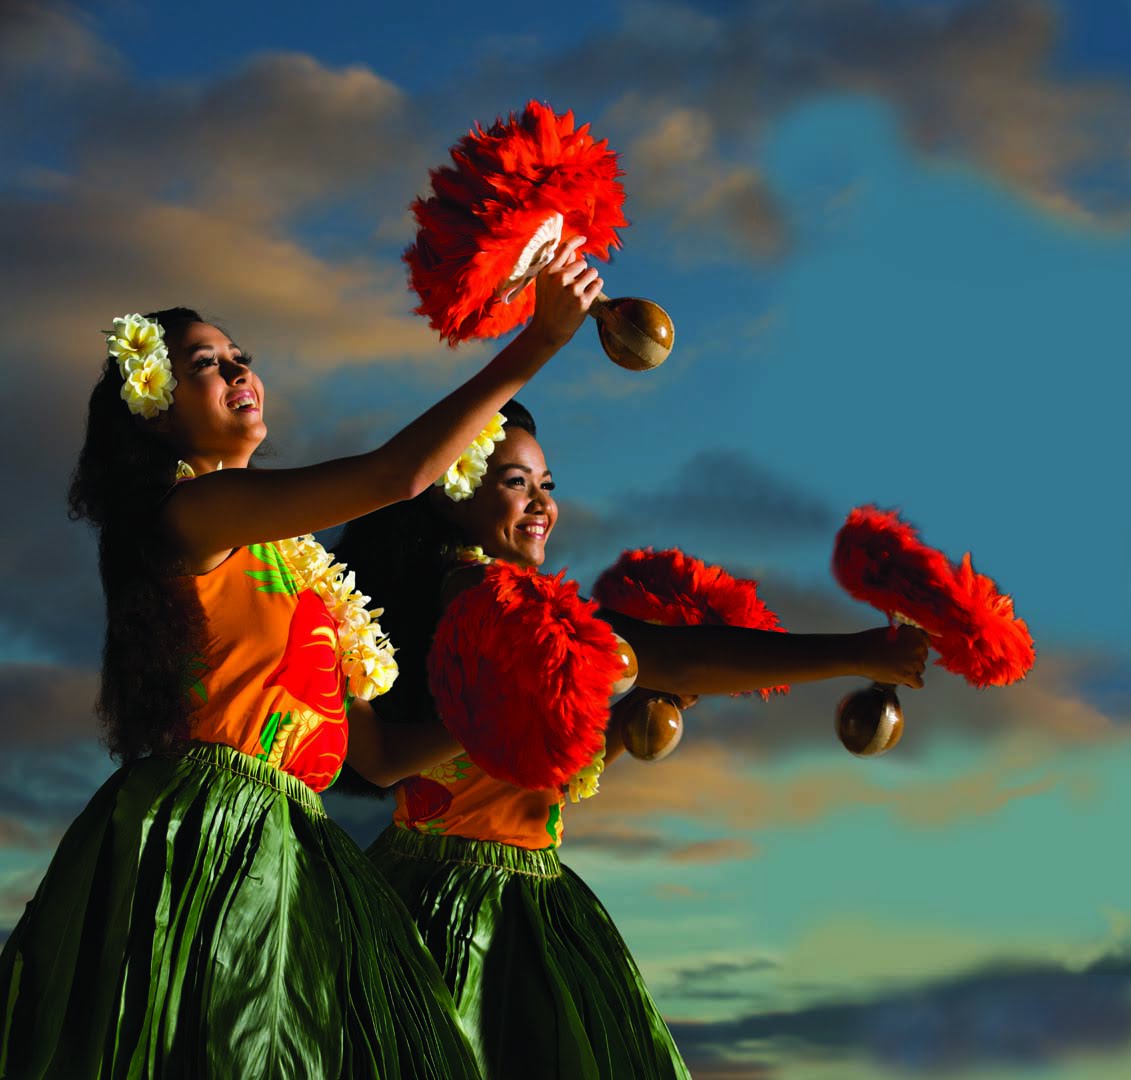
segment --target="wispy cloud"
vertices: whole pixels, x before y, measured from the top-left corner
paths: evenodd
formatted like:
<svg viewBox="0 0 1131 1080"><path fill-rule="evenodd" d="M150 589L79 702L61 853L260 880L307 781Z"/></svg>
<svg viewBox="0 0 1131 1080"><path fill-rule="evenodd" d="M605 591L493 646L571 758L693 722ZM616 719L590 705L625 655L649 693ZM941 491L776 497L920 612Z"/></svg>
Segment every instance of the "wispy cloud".
<svg viewBox="0 0 1131 1080"><path fill-rule="evenodd" d="M105 80L110 72L116 70L121 60L120 53L97 33L94 20L71 4L26 0L6 0L0 7L0 85L18 86L25 80L32 80L50 90L69 90L76 82L85 85ZM44 71L52 71L51 79L43 79Z"/></svg>
<svg viewBox="0 0 1131 1080"><path fill-rule="evenodd" d="M739 837L719 837L690 841L679 839L657 828L609 817L605 807L597 806L593 813L586 813L586 807L571 808L569 838L570 848L590 848L622 858L635 859L658 857L677 864L718 863L755 857L758 853L757 846L747 839Z"/></svg>
<svg viewBox="0 0 1131 1080"><path fill-rule="evenodd" d="M758 837L761 830L793 826L813 826L849 809L880 808L911 829L937 829L990 818L1015 803L1059 793L1076 800L1093 798L1083 764L1063 758L1063 750L1055 744L1022 734L987 741L977 757L949 770L935 769L928 775L916 770L891 774L880 762L871 767L845 759L842 767L826 756L805 758L803 766L771 770L758 768L759 752L753 741L701 739L691 732L674 755L655 767L625 759L611 768L601 787L600 821L589 822L583 815L571 815L571 838L617 850L632 843L640 826L651 836L655 826L648 824L662 808L663 815L736 837ZM829 723L824 736L831 753L836 745ZM617 820L615 835L601 821ZM671 849L657 837L651 846ZM718 851L738 851L723 844Z"/></svg>
<svg viewBox="0 0 1131 1080"><path fill-rule="evenodd" d="M891 103L911 142L927 155L970 163L1053 213L1125 225L1131 202L1131 140L1118 120L1131 106L1131 82L1070 71L1056 62L1061 28L1057 7L1042 0L1000 0L896 6L877 0L820 0L790 4L742 3L708 11L667 1L624 5L619 26L560 57L551 70L566 100L587 99L575 73L607 93L624 89L602 118L622 138L638 210L672 220L673 232L697 230L708 247L742 237L749 252L760 257L779 249L790 228L757 170L758 145L771 124L788 110L815 96L851 93L873 96Z"/></svg>

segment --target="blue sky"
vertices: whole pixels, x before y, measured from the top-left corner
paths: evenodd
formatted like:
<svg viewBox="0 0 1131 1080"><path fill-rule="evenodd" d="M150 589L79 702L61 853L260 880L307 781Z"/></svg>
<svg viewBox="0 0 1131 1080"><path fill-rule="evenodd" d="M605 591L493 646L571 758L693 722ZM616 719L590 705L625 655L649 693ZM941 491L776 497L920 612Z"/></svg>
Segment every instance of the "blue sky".
<svg viewBox="0 0 1131 1080"><path fill-rule="evenodd" d="M594 801L569 812L563 853L613 911L698 1076L811 1080L907 1076L1110 1078L1131 1054L1131 876L1121 855L1131 761L1131 503L1125 497L1126 315L1131 279L1131 4L1124 2L801 0L788 4L631 2L570 13L518 4L477 7L265 4L12 3L0 7L0 343L10 563L0 578L0 663L8 752L0 770L0 927L9 926L37 882L62 830L111 769L90 716L102 618L92 545L61 507L106 321L115 314L187 302L217 315L255 355L270 389L272 460L292 464L372 447L485 360L492 344L448 350L412 314L399 254L413 237L407 205L462 131L537 98L574 111L621 154L631 227L607 275L607 292L654 296L676 319L677 347L662 369L634 376L607 363L589 327L525 392L558 484L563 516L550 550L585 585L628 544L674 545L760 579L762 595L793 630L852 630L877 617L839 595L827 571L834 532L854 504L899 506L929 542L974 562L1011 594L1037 640L1038 665L1022 685L978 694L939 668L905 701L909 731L895 753L870 763L848 758L830 735L832 707L852 682L798 688L785 700L704 702L689 714L686 742L662 765L617 764ZM331 808L363 843L382 826L384 808L338 797Z"/></svg>

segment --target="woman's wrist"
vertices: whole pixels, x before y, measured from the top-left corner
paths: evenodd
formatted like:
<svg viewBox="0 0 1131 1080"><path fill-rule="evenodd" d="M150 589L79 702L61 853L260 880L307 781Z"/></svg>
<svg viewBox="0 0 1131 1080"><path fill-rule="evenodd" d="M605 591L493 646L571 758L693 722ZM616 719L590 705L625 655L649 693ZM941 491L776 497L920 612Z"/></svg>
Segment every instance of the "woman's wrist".
<svg viewBox="0 0 1131 1080"><path fill-rule="evenodd" d="M545 362L571 340L574 332L564 333L542 325L532 319L515 339L516 344L521 342L524 350L541 363Z"/></svg>
<svg viewBox="0 0 1131 1080"><path fill-rule="evenodd" d="M843 636L844 649L843 662L845 669L844 674L855 677L868 677L871 659L868 646L868 639L865 633L857 631Z"/></svg>

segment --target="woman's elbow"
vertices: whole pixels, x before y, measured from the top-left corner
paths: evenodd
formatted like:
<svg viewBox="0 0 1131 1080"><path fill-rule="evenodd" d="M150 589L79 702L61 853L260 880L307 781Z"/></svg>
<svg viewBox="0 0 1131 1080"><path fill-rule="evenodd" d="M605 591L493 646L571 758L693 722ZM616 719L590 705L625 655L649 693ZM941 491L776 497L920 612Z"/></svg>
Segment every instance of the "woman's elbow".
<svg viewBox="0 0 1131 1080"><path fill-rule="evenodd" d="M435 477L430 477L423 474L414 474L410 476L405 484L401 499L405 501L411 500L419 496L429 489L435 480Z"/></svg>
<svg viewBox="0 0 1131 1080"><path fill-rule="evenodd" d="M405 778L404 771L385 759L377 761L369 761L359 765L351 761L350 765L370 783L381 788L391 788Z"/></svg>
<svg viewBox="0 0 1131 1080"><path fill-rule="evenodd" d="M420 470L408 468L393 460L381 460L377 465L371 479L372 489L379 492L381 505L388 505L399 502L409 501L428 489L435 477L430 477Z"/></svg>

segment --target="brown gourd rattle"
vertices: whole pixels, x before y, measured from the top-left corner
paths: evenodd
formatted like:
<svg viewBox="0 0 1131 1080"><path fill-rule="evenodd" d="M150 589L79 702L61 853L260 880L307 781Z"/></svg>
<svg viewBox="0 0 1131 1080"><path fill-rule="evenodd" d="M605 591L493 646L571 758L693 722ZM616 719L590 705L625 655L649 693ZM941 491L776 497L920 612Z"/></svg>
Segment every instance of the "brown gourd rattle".
<svg viewBox="0 0 1131 1080"><path fill-rule="evenodd" d="M657 761L669 755L679 743L683 730L682 711L671 696L635 686L639 670L637 658L630 644L620 634L615 634L616 648L624 666L623 675L612 685L610 727L617 723L626 749L635 758L646 761Z"/></svg>
<svg viewBox="0 0 1131 1080"><path fill-rule="evenodd" d="M618 712L621 733L627 752L636 759L651 762L662 760L675 751L681 740L684 728L682 711L673 698L658 692L644 690L640 695L625 703Z"/></svg>

